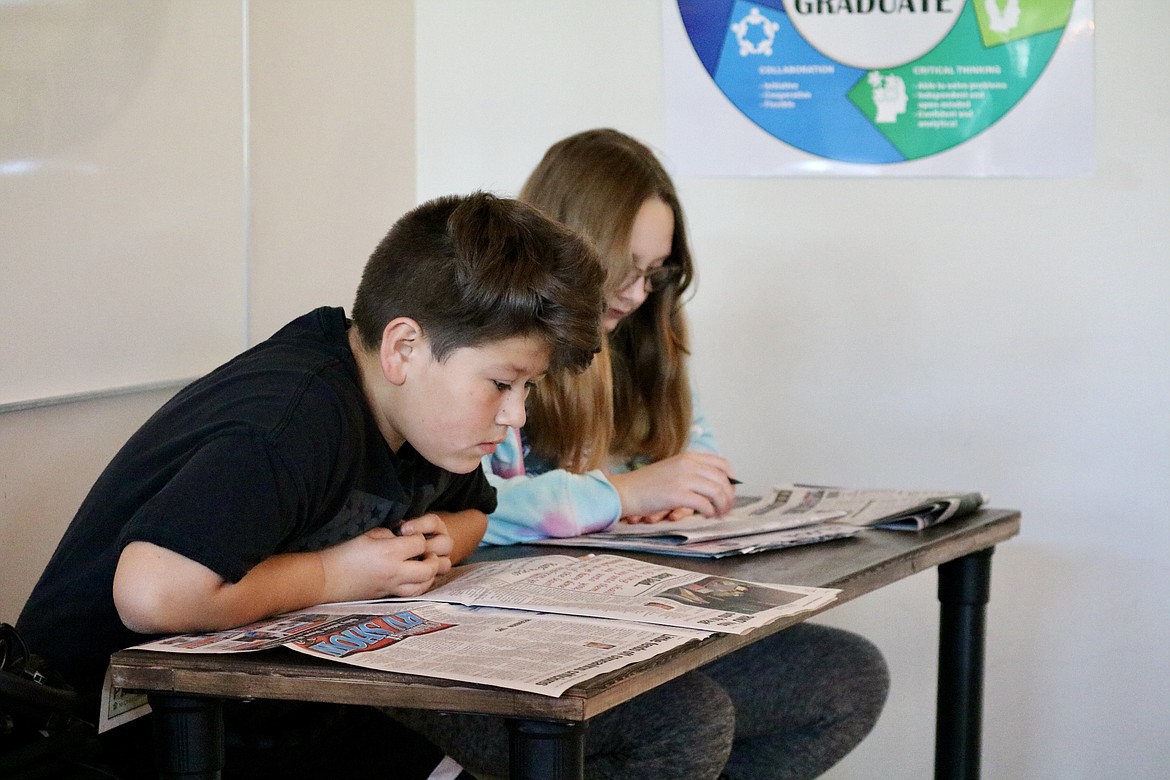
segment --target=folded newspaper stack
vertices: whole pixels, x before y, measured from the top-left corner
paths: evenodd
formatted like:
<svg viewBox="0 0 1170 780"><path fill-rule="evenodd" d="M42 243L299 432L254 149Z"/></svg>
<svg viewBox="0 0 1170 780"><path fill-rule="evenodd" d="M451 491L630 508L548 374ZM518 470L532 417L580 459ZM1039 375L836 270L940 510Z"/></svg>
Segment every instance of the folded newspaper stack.
<svg viewBox="0 0 1170 780"><path fill-rule="evenodd" d="M846 489L790 484L775 487L770 498L748 500L724 517L707 518L696 515L682 520L649 524L617 524L608 531L581 536L543 539L531 543L544 545L614 549L694 557L717 558L829 541L856 536L866 527L902 530L919 530L951 518L974 512L985 500L982 494L939 491Z"/></svg>
<svg viewBox="0 0 1170 780"><path fill-rule="evenodd" d="M953 518L973 513L986 502L986 496L979 492L916 490L878 490L852 489L796 484L777 487L773 502L780 506L782 514L817 513L834 513L838 522L863 527L871 526L895 530L921 530Z"/></svg>

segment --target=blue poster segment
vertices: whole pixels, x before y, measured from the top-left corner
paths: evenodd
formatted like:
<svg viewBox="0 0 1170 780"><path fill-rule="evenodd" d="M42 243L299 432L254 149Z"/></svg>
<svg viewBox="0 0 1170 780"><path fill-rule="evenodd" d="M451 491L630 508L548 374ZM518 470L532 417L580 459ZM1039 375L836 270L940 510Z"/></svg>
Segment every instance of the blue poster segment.
<svg viewBox="0 0 1170 780"><path fill-rule="evenodd" d="M732 21L731 15L737 0L678 0L677 4L688 37L696 54L710 76L714 76L725 38L725 33ZM754 5L771 8L783 14L782 0L762 0Z"/></svg>
<svg viewBox="0 0 1170 780"><path fill-rule="evenodd" d="M768 4L737 2L731 13L733 21L745 17L755 8L770 20L779 24L772 53L741 56L737 37L728 24L722 26L722 46L713 79L730 101L750 120L775 137L810 154L846 162L869 163L901 162L906 159L848 97L848 92L867 75L867 70L847 66L830 59L808 44L785 14L763 8Z"/></svg>

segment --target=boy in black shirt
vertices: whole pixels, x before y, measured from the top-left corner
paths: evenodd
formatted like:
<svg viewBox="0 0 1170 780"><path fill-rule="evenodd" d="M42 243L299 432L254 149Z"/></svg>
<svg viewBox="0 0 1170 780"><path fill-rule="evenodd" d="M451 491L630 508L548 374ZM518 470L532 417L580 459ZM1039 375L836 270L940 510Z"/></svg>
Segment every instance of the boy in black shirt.
<svg viewBox="0 0 1170 780"><path fill-rule="evenodd" d="M526 390L549 370L581 370L599 347L602 269L578 237L521 203L481 193L424 203L398 221L368 260L349 322L340 309L317 309L179 392L141 427L109 464L83 503L23 610L17 625L29 644L83 694L97 695L110 653L160 634L224 629L317 603L420 594L442 573L476 549L496 500L479 464L505 436L507 427L523 425ZM332 751L313 734L311 750L328 758Z"/></svg>

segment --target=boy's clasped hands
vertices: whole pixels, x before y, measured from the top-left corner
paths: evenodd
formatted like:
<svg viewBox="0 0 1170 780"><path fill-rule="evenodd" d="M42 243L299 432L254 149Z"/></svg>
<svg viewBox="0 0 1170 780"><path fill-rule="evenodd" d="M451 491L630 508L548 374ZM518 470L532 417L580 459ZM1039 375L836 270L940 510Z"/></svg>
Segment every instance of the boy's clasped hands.
<svg viewBox="0 0 1170 780"><path fill-rule="evenodd" d="M412 597L425 593L433 584L436 577L449 571L452 565L451 555L454 542L443 519L437 513L429 513L402 523L396 532L384 527L375 528L347 541L320 551L326 602L377 598L385 596Z"/></svg>

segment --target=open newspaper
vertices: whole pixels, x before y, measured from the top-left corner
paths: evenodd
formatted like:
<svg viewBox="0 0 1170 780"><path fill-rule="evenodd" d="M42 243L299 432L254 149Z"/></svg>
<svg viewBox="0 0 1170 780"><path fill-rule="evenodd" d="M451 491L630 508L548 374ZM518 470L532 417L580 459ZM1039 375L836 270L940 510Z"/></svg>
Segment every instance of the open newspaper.
<svg viewBox="0 0 1170 780"><path fill-rule="evenodd" d="M581 536L537 540L533 544L617 549L696 557L725 557L852 537L868 527L902 530L919 530L974 511L985 502L982 494L974 492L848 489L789 484L776 487L770 497L741 502L726 517L708 518L696 515L678 521L649 524L617 524L608 531Z"/></svg>
<svg viewBox="0 0 1170 780"><path fill-rule="evenodd" d="M581 557L548 555L455 567L434 588L416 599L452 603L625 620L684 628L743 634L779 618L823 606L835 598L837 590L801 586L764 584L700 573L613 555L590 555ZM407 600L389 598L376 603Z"/></svg>
<svg viewBox="0 0 1170 780"><path fill-rule="evenodd" d="M556 696L577 683L649 658L716 632L742 634L780 618L821 608L837 598L834 589L756 583L676 569L615 556L546 556L454 567L436 588L419 598L381 600L317 606L228 631L174 636L139 645L135 649L188 653L234 653L286 647L302 653L369 668L500 687Z"/></svg>

